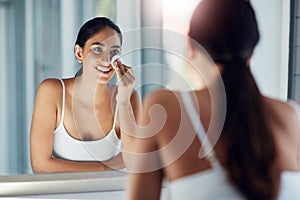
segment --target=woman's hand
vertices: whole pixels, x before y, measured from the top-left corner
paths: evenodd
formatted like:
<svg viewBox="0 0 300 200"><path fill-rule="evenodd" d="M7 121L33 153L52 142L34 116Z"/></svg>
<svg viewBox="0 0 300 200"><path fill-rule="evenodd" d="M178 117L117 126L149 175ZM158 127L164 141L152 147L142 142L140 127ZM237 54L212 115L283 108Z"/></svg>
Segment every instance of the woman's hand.
<svg viewBox="0 0 300 200"><path fill-rule="evenodd" d="M116 99L118 103L130 103L130 101L131 93L132 93L135 81L135 77L132 68L125 65L121 63L122 62L118 59L112 64L114 64L118 80L118 93Z"/></svg>

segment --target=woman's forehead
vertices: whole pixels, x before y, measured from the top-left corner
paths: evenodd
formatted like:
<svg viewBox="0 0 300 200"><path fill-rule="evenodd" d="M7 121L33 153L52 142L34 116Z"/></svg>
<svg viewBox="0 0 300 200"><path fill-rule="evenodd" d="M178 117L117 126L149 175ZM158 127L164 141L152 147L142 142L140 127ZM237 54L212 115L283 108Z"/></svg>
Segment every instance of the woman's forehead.
<svg viewBox="0 0 300 200"><path fill-rule="evenodd" d="M113 29L109 27L106 27L98 32L90 38L87 42L88 45L96 44L111 45L117 45L121 46L121 43L119 34Z"/></svg>

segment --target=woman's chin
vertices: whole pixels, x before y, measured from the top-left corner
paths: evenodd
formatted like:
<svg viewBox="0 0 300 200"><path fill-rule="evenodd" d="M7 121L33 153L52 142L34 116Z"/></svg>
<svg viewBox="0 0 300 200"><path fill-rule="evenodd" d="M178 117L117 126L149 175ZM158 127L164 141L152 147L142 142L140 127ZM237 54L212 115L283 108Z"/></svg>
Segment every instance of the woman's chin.
<svg viewBox="0 0 300 200"><path fill-rule="evenodd" d="M100 84L108 84L112 77L113 76L109 77L100 77L102 76L98 77L97 82Z"/></svg>
<svg viewBox="0 0 300 200"><path fill-rule="evenodd" d="M98 75L97 82L101 84L106 84L112 79L114 72L111 72L106 74L102 73L98 73Z"/></svg>

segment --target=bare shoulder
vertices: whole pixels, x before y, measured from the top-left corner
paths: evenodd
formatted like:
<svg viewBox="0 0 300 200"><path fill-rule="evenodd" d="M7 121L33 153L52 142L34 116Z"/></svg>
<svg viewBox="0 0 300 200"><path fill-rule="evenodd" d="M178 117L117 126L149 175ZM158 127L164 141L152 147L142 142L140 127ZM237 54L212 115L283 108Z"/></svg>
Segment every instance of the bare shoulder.
<svg viewBox="0 0 300 200"><path fill-rule="evenodd" d="M61 97L62 91L62 84L60 80L59 79L49 78L50 79L46 79L41 82L38 88L36 96L37 98L37 100L42 99L49 101L54 100Z"/></svg>
<svg viewBox="0 0 300 200"><path fill-rule="evenodd" d="M295 110L293 108L288 102L275 99L274 98L264 97L266 103L278 113L282 115L296 114ZM298 104L300 105L299 103L296 104Z"/></svg>
<svg viewBox="0 0 300 200"><path fill-rule="evenodd" d="M62 84L60 80L59 79L49 78L50 79L46 79L41 82L39 86L38 90L56 90L60 88L62 88Z"/></svg>
<svg viewBox="0 0 300 200"><path fill-rule="evenodd" d="M143 103L143 116L147 119L151 118L155 121L156 120L155 124L161 124L161 122L165 122L162 131L165 129L168 130L172 127L172 129L178 127L173 125L175 124L179 124L180 122L181 112L180 99L179 92L168 90L162 89L150 93L144 98Z"/></svg>
<svg viewBox="0 0 300 200"><path fill-rule="evenodd" d="M269 98L265 98L267 119L271 129L274 137L277 150L277 158L281 169L285 171L292 171L299 170L298 155L299 157L299 138L300 128L299 117L296 111L291 104L287 102Z"/></svg>
<svg viewBox="0 0 300 200"><path fill-rule="evenodd" d="M62 83L60 79L50 78L43 80L40 84L38 88L38 91L45 92L52 94L57 93L61 93L62 89ZM71 78L67 79L62 79L62 80L64 83L65 87L67 87L74 82L74 78Z"/></svg>
<svg viewBox="0 0 300 200"><path fill-rule="evenodd" d="M160 89L152 92L147 95L144 100L143 103L145 106L155 104L164 105L168 107L173 106L178 106L178 104L179 92L164 89Z"/></svg>
<svg viewBox="0 0 300 200"><path fill-rule="evenodd" d="M299 121L299 117L295 109L288 103L284 101L282 101L275 99L266 97L264 98L267 104L270 109L267 110L268 117L273 120L274 124L276 123L278 128L286 130L286 133L290 131L295 133L295 130L299 130L300 126Z"/></svg>

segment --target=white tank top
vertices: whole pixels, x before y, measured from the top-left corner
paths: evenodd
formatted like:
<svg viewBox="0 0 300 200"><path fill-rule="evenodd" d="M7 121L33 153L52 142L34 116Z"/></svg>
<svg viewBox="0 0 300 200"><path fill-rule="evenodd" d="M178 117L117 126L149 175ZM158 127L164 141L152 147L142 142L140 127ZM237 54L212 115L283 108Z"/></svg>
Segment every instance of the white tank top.
<svg viewBox="0 0 300 200"><path fill-rule="evenodd" d="M63 90L62 99L62 111L61 120L59 126L55 129L54 133L53 152L53 156L59 158L75 161L103 161L108 160L112 158L118 154L121 150L121 142L117 136L115 129L116 120L117 116L117 106L115 112L112 130L103 138L99 140L91 141L84 141L78 140L69 135L64 126L63 122L64 118L65 106L65 87L64 82L61 80Z"/></svg>
<svg viewBox="0 0 300 200"><path fill-rule="evenodd" d="M195 106L188 92L183 92L182 95L183 104L188 113L194 128L197 132L198 136L201 141L207 141L203 145L204 150L207 154L207 159L213 168L193 174L177 179L169 183L169 197L173 200L196 200L200 199L207 200L247 200L234 185L229 181L226 170L221 166L216 158L210 143L207 139L203 125L199 119L199 115ZM277 200L296 200L300 199L300 172L283 172L281 179L281 189ZM300 106L293 101L287 102L293 107L298 114L300 120Z"/></svg>
<svg viewBox="0 0 300 200"><path fill-rule="evenodd" d="M206 158L210 163L213 168L203 171L179 178L169 183L169 195L170 199L175 200L196 200L200 199L207 200L246 200L243 196L228 180L226 171L220 164L216 158L215 154L210 142L206 136L206 132L203 125L199 119L199 115L189 93L190 92L182 92L181 95L185 109L186 109L193 127L197 132L200 141L202 141L203 148Z"/></svg>

